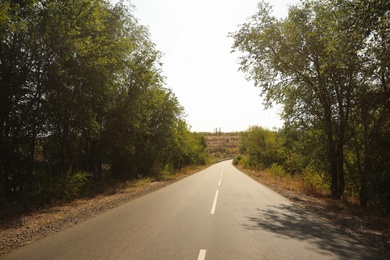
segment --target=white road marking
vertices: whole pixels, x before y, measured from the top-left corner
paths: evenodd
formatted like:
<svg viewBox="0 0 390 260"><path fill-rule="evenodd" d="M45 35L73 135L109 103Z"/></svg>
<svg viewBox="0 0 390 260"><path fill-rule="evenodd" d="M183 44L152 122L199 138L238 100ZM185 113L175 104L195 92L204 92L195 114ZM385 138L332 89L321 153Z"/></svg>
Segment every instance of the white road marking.
<svg viewBox="0 0 390 260"><path fill-rule="evenodd" d="M214 214L215 212L215 210L217 202L219 190L217 190L215 196L212 207L210 214Z"/></svg>
<svg viewBox="0 0 390 260"><path fill-rule="evenodd" d="M198 260L204 260L206 255L206 250L205 249L201 249L198 256Z"/></svg>
<svg viewBox="0 0 390 260"><path fill-rule="evenodd" d="M222 179L220 179L219 182L218 186L222 185L221 184Z"/></svg>

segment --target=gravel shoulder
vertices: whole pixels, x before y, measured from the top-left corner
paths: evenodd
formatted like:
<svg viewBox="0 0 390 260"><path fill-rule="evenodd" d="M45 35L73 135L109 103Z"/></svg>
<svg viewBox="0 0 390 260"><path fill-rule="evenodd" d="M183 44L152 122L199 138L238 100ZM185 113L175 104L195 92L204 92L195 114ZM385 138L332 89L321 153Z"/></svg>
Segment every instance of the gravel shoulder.
<svg viewBox="0 0 390 260"><path fill-rule="evenodd" d="M132 200L168 185L189 175L194 172L178 175L173 178L165 181L145 182L140 184L130 185L111 194L105 194L96 196L92 198L83 198L67 203L46 208L32 212L28 214L0 224L0 256L9 252L17 248L33 242L41 238L62 230ZM327 198L310 196L303 193L281 187L277 185L271 185L264 181L262 174L249 171L244 171L250 176L261 183L266 185L303 208L317 215L321 218L342 230L350 236L373 248L380 254L390 256L390 219L379 215L370 209L361 209L358 207L350 205L342 201L335 201Z"/></svg>

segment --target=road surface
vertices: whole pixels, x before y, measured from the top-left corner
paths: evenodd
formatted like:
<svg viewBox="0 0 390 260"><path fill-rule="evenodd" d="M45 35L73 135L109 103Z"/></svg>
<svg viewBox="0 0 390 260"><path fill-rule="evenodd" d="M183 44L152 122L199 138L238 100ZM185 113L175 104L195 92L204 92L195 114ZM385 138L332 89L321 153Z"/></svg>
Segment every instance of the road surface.
<svg viewBox="0 0 390 260"><path fill-rule="evenodd" d="M0 258L3 259L164 259L188 259L201 260L222 259L235 259L380 259L369 249L345 235L330 225L303 210L288 200L253 180L232 166L229 160L214 165L200 172L159 190L125 204L98 216L28 245Z"/></svg>

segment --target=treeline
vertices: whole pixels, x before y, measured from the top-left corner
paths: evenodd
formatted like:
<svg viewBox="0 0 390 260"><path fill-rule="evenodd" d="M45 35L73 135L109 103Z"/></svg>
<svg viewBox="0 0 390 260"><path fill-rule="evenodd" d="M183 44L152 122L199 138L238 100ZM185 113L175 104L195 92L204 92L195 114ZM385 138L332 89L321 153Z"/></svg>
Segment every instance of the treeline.
<svg viewBox="0 0 390 260"><path fill-rule="evenodd" d="M158 176L163 170L168 171L191 164L204 164L208 156L204 151L206 142L203 136L191 132L184 118L183 109L170 89L164 87L164 78L161 73L161 53L156 50L147 31L132 14L132 7L120 2L114 6L103 0L0 0L0 205L17 200L43 204L51 201L68 199L77 195L87 182L98 179L112 178L124 180L144 176Z"/></svg>
<svg viewBox="0 0 390 260"><path fill-rule="evenodd" d="M325 1L303 1L300 5L291 7L286 18L278 19L272 16L270 6L264 2L260 3L256 14L236 32L231 35L235 40L233 50L243 52L240 69L261 89L268 105L275 102L283 105L284 128L277 135L276 140L272 137L275 133L264 132L258 144L267 147L267 140L275 140L275 150L255 151L246 151L260 157L264 164L268 166L273 159L291 174L303 172L309 167L323 176L324 181L328 183L333 198L339 199L346 193L358 196L362 206L372 202L390 209L390 36L390 2L385 0L371 1L366 0L348 1L329 0ZM250 138L250 134L260 130L252 129L246 138Z"/></svg>

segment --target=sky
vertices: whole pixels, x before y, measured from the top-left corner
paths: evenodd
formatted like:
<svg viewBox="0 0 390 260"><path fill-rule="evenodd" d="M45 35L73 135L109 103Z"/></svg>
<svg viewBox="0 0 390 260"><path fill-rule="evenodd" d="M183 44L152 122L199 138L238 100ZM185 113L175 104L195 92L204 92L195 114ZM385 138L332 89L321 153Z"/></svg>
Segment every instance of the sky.
<svg viewBox="0 0 390 260"><path fill-rule="evenodd" d="M255 87L253 82L247 81L244 73L238 71L240 53L231 53L233 39L228 36L229 32L234 32L239 29L239 25L246 22L249 17L256 13L259 0L130 0L135 7L134 15L142 25L148 27L152 40L156 45L156 49L162 52L163 74L166 78L166 86L172 90L185 110L186 120L194 132L212 132L217 128L224 132L246 131L250 126L256 125L271 129L282 127L283 123L279 115L281 108L276 106L265 111L259 88ZM282 18L287 16L288 6L298 4L300 0L270 0L275 16Z"/></svg>

